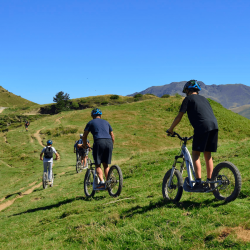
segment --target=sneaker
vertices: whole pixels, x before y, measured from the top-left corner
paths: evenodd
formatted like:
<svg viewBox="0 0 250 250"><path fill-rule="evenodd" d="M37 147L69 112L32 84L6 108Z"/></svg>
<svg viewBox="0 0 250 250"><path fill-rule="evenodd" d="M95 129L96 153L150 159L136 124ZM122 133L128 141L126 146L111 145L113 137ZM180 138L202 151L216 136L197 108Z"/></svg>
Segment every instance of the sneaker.
<svg viewBox="0 0 250 250"><path fill-rule="evenodd" d="M200 192L204 192L205 190L204 183L200 182L202 183L198 183L196 182L194 186L191 188L193 191Z"/></svg>
<svg viewBox="0 0 250 250"><path fill-rule="evenodd" d="M96 187L96 189L105 189L105 183L99 183Z"/></svg>

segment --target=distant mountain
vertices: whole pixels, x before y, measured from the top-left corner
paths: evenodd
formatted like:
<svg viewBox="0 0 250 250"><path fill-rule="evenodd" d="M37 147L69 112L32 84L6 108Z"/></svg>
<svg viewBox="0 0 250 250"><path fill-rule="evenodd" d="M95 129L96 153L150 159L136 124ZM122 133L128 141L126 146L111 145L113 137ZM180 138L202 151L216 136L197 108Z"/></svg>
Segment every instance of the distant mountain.
<svg viewBox="0 0 250 250"><path fill-rule="evenodd" d="M12 93L5 89L1 86L0 87L0 107L12 107L10 108L19 107L25 107L34 105L35 103L25 99L20 96L18 96Z"/></svg>
<svg viewBox="0 0 250 250"><path fill-rule="evenodd" d="M242 105L244 106L239 106L241 107L231 109L232 111L241 115L249 119L250 119L250 105Z"/></svg>
<svg viewBox="0 0 250 250"><path fill-rule="evenodd" d="M197 81L201 84L201 89L200 94L206 97L214 100L222 104L225 108L230 109L236 108L241 106L250 104L250 87L242 84L237 84L215 85L206 85L201 81ZM144 94L153 94L159 97L165 94L173 95L177 93L185 96L182 92L184 84L187 82L185 81L180 82L174 82L161 86L153 86L142 91L130 95L128 96L132 96L139 93Z"/></svg>

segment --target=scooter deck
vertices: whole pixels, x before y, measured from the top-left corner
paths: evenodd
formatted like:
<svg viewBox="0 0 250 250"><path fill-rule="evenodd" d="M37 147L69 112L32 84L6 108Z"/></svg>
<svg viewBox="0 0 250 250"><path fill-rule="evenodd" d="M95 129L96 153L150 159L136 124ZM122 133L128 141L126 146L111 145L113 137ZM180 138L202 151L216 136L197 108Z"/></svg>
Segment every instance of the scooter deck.
<svg viewBox="0 0 250 250"><path fill-rule="evenodd" d="M202 193L206 193L211 191L205 188L202 190L196 190L191 188L188 182L189 182L188 177L185 178L187 179L185 179L183 187L184 191L189 192Z"/></svg>

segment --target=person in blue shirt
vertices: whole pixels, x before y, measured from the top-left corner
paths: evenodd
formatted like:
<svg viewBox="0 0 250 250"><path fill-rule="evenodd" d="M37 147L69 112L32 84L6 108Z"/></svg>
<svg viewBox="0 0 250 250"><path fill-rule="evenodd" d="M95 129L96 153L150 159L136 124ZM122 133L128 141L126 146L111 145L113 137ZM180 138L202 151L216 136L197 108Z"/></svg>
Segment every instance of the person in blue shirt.
<svg viewBox="0 0 250 250"><path fill-rule="evenodd" d="M74 148L74 154L76 151L77 157L77 161L79 160L78 158L78 154L80 158L81 156L81 167L82 169L87 168L86 165L88 154L90 150L90 147L89 140L87 140L87 144L88 148L84 148L82 147L83 141L82 139L83 135L84 134L80 134L80 139L75 143Z"/></svg>
<svg viewBox="0 0 250 250"><path fill-rule="evenodd" d="M101 168L101 164L103 165L105 177L107 178L109 170L109 164L111 164L112 153L113 149L114 141L114 135L113 130L108 121L101 119L102 113L101 109L96 108L91 111L92 120L88 122L84 130L83 139L83 147L86 148L87 146L87 137L90 131L92 133L94 141L93 150L93 156L95 163L96 171L99 178L100 182L97 188L105 188L105 183L103 177L103 172Z"/></svg>

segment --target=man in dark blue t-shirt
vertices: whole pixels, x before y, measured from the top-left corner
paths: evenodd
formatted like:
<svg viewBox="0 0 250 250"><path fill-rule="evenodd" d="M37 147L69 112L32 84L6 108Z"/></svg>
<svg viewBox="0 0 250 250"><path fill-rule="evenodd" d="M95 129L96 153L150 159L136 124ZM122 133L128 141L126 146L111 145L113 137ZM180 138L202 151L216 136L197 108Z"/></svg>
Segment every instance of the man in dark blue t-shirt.
<svg viewBox="0 0 250 250"><path fill-rule="evenodd" d="M187 112L189 120L194 129L194 133L192 149L192 156L195 170L196 178L196 184L191 188L198 190L202 190L203 186L201 180L201 173L200 152L203 152L206 164L207 172L207 180L210 181L212 176L213 168L213 162L211 152L217 152L218 132L218 125L212 109L209 102L205 97L198 95L198 93L201 89L199 83L195 80L189 80L185 85L183 89L183 93L186 93L186 97L183 101L178 115L176 117L171 126L167 131L167 132L172 135L174 127L178 125L181 120L183 115Z"/></svg>
<svg viewBox="0 0 250 250"><path fill-rule="evenodd" d="M109 123L105 120L101 119L102 111L97 108L92 110L91 115L93 120L89 121L86 126L84 130L83 139L83 147L86 147L87 143L87 137L90 131L92 133L94 141L93 150L93 157L95 162L96 170L98 176L100 180L100 184L96 187L101 189L105 187L105 183L103 177L103 172L101 168L101 163L104 168L104 173L107 181L109 169L108 164L111 164L112 153L114 141L114 136L112 128Z"/></svg>

